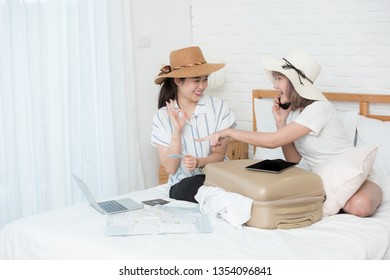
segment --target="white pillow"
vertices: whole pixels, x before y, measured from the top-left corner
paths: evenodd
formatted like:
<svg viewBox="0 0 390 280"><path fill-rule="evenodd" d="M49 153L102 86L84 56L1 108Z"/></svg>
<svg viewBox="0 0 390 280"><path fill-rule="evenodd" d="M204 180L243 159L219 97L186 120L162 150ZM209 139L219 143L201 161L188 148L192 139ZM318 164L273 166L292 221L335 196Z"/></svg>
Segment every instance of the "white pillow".
<svg viewBox="0 0 390 280"><path fill-rule="evenodd" d="M377 184L381 187L383 194L382 200L385 201L390 201L390 175L380 175L373 170L371 171L369 175L368 174L367 180L370 180ZM378 154L377 152L377 156L378 158ZM379 147L378 150L379 152Z"/></svg>
<svg viewBox="0 0 390 280"><path fill-rule="evenodd" d="M390 174L390 160L389 162L390 154L390 122L387 122L369 118L359 115L357 125L357 142L356 146L358 147L374 145L381 145L378 149L377 157L374 163L373 168L374 172L384 176Z"/></svg>
<svg viewBox="0 0 390 280"><path fill-rule="evenodd" d="M341 154L335 156L318 166L313 171L315 172L321 177L326 197L323 207L323 215L326 216L337 214L341 208L343 208L348 200L360 187L367 177L371 169L376 156L377 146L372 146L370 147L352 148Z"/></svg>
<svg viewBox="0 0 390 280"><path fill-rule="evenodd" d="M388 175L386 176L382 176L381 181L380 179L379 185L381 186L383 193L383 201L390 201L390 176Z"/></svg>

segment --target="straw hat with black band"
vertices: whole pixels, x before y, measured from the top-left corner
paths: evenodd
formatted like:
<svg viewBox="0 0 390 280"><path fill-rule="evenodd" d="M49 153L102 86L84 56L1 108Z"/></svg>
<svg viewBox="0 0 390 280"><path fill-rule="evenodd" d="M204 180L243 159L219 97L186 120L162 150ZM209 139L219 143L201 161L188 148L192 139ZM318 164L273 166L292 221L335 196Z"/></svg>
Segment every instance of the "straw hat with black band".
<svg viewBox="0 0 390 280"><path fill-rule="evenodd" d="M170 65L166 65L161 68L159 75L154 79L155 84L160 84L164 82L166 78L183 78L198 77L202 76L207 75L220 69L226 65L222 63L218 64L212 64L207 62L204 57L201 50L198 46L193 46L184 48L172 51L170 54Z"/></svg>
<svg viewBox="0 0 390 280"><path fill-rule="evenodd" d="M262 56L261 58L262 64L271 82L273 82L274 78L272 74L272 70L278 72L284 75L289 79L297 93L302 97L311 100L327 100L320 90L314 86L314 82L321 70L321 66L314 58L304 51L300 49L295 49L286 56L282 58L271 56Z"/></svg>

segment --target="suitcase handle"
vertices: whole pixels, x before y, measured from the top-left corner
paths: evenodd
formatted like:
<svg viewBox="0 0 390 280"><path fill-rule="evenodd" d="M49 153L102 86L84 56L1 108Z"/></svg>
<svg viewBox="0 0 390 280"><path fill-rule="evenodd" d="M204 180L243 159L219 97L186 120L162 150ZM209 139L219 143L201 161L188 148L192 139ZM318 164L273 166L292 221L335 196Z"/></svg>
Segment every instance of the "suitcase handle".
<svg viewBox="0 0 390 280"><path fill-rule="evenodd" d="M318 210L318 206L315 204L309 204L307 205L298 207L294 207L280 208L274 209L274 214L278 215L293 214L306 212L310 211L316 211Z"/></svg>
<svg viewBox="0 0 390 280"><path fill-rule="evenodd" d="M291 222L287 223L283 223L283 222L278 224L277 227L279 229L287 229L298 228L308 226L313 224L313 221L310 219L306 219L302 221L299 221L292 223Z"/></svg>

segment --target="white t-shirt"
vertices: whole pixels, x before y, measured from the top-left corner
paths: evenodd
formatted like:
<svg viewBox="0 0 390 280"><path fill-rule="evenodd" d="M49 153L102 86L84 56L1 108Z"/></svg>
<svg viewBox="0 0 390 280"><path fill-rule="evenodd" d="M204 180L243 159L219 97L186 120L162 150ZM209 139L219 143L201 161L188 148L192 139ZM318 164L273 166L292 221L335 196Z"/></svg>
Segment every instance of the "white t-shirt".
<svg viewBox="0 0 390 280"><path fill-rule="evenodd" d="M328 101L315 101L304 109L293 121L310 129L310 133L299 139L294 142L296 149L308 164L311 170L332 156L339 154L343 152L352 146L348 139L347 133L333 105Z"/></svg>
<svg viewBox="0 0 390 280"><path fill-rule="evenodd" d="M223 129L235 127L236 123L236 119L225 102L221 99L216 97L211 97L203 95L199 101L193 114L185 126L182 133L182 155L190 155L201 158L210 155L212 151L208 141L196 142L195 139L201 138ZM151 144L154 146L160 145L169 146L171 142L171 138L173 129L173 125L168 115L166 106L158 110L154 116L151 138ZM198 174L203 174L203 170L198 168L189 172L181 163L175 174L171 174L168 181L172 186L185 178ZM174 108L179 108L175 100Z"/></svg>

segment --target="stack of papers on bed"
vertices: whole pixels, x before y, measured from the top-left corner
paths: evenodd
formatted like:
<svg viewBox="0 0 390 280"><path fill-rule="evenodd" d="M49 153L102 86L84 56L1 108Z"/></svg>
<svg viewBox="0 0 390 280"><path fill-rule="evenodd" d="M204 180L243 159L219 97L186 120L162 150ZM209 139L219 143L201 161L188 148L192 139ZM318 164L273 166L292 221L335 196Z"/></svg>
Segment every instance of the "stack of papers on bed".
<svg viewBox="0 0 390 280"><path fill-rule="evenodd" d="M109 216L107 219L106 230L106 235L110 236L131 235L159 234L182 233L208 233L212 232L211 224L208 216L200 212L199 207L173 207L161 205L158 205L146 208Z"/></svg>

